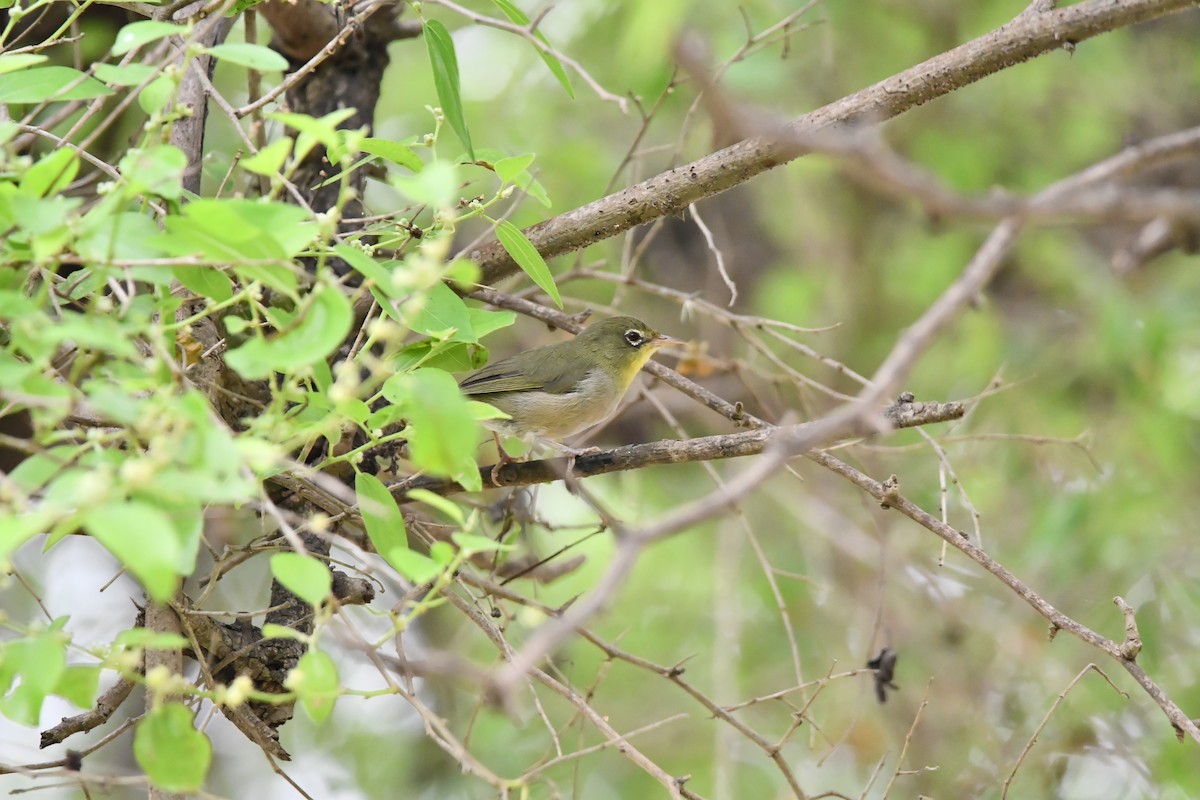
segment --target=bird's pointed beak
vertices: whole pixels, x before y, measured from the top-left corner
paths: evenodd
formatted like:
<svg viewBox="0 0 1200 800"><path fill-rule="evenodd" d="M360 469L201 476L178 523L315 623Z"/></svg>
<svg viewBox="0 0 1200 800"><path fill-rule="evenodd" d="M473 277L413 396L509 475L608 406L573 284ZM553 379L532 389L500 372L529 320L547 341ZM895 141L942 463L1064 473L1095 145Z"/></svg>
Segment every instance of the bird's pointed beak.
<svg viewBox="0 0 1200 800"><path fill-rule="evenodd" d="M678 346L687 345L686 341L662 334L658 334L653 341L656 348L659 348L669 346Z"/></svg>

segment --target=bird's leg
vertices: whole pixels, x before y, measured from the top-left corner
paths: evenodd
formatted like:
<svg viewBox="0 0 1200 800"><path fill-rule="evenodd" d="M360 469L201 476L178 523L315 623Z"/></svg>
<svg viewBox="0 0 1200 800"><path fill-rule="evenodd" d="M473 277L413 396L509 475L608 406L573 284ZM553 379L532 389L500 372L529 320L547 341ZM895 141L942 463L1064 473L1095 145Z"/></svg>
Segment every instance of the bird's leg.
<svg viewBox="0 0 1200 800"><path fill-rule="evenodd" d="M578 449L563 445L559 445L560 450L567 456L566 472L566 476L574 479L574 469L577 457L597 453L602 450L594 446Z"/></svg>
<svg viewBox="0 0 1200 800"><path fill-rule="evenodd" d="M502 485L499 479L499 473L502 468L508 464L513 463L514 459L507 454L502 445L499 434L494 431L492 433L495 443L497 451L497 462L493 467L491 471L491 480L494 486L501 487Z"/></svg>

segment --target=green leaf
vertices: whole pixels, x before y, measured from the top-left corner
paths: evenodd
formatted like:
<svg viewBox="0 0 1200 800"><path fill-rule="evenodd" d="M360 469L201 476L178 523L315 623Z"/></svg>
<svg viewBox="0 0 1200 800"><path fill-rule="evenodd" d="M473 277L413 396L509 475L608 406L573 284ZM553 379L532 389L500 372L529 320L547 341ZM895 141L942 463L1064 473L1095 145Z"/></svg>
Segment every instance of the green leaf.
<svg viewBox="0 0 1200 800"><path fill-rule="evenodd" d="M66 699L78 708L90 708L94 702L98 689L100 670L99 666L87 666L78 665L66 667L51 693Z"/></svg>
<svg viewBox="0 0 1200 800"><path fill-rule="evenodd" d="M332 712L339 693L338 676L336 666L330 656L321 650L311 649L303 655L285 680L285 687L297 694L306 713L315 723L320 724L327 720Z"/></svg>
<svg viewBox="0 0 1200 800"><path fill-rule="evenodd" d="M152 114L162 111L171 102L178 88L177 82L168 76L160 76L151 82L139 92L137 99L140 108L148 114Z"/></svg>
<svg viewBox="0 0 1200 800"><path fill-rule="evenodd" d="M163 237L162 246L179 255L198 254L218 263L253 261L287 261L310 242L317 232L316 223L309 220L308 211L293 205L279 202L241 199L206 199L193 200L185 206L183 215L173 215L166 218L167 235Z"/></svg>
<svg viewBox="0 0 1200 800"><path fill-rule="evenodd" d="M178 566L182 556L182 547L169 517L157 507L138 501L117 501L87 510L83 518L84 527L138 579L151 597L158 602L165 602L172 597L179 583Z"/></svg>
<svg viewBox="0 0 1200 800"><path fill-rule="evenodd" d="M456 557L456 553L455 549L450 543L443 541L437 541L430 544L429 555L432 560L444 568L453 563Z"/></svg>
<svg viewBox="0 0 1200 800"><path fill-rule="evenodd" d="M173 35L184 35L187 31L186 27L162 21L148 20L143 20L125 25L118 33L111 48L111 53L117 57L145 44Z"/></svg>
<svg viewBox="0 0 1200 800"><path fill-rule="evenodd" d="M471 160L475 160L474 152L462 105L460 77L453 40L444 25L435 20L425 20L423 31L432 68L436 91L446 119L470 155Z"/></svg>
<svg viewBox="0 0 1200 800"><path fill-rule="evenodd" d="M343 155L347 154L344 130L339 129L339 125L355 113L355 108L343 108L318 118L306 114L290 112L274 112L266 116L293 128L301 133L295 145L295 159L302 160L318 142L326 148L328 157L331 163L339 163Z"/></svg>
<svg viewBox="0 0 1200 800"><path fill-rule="evenodd" d="M545 52L535 47L536 52L562 86L570 98L574 100L575 96L567 75L559 59L549 52ZM525 26L530 25L530 19L509 0L493 0L494 4L515 24ZM548 45L548 41L540 31L535 31L534 35L543 43Z"/></svg>
<svg viewBox="0 0 1200 800"><path fill-rule="evenodd" d="M194 792L202 788L212 757L212 746L205 734L195 729L192 712L180 703L169 703L158 707L139 723L134 736L133 749L136 760L154 785L166 791L177 793Z"/></svg>
<svg viewBox="0 0 1200 800"><path fill-rule="evenodd" d="M206 52L221 60L263 72L274 71L285 71L288 66L287 60L277 52L263 45L244 43L226 43L207 48Z"/></svg>
<svg viewBox="0 0 1200 800"><path fill-rule="evenodd" d="M0 55L0 75L25 69L48 60L48 56L40 54L27 53L23 54Z"/></svg>
<svg viewBox="0 0 1200 800"><path fill-rule="evenodd" d="M397 290L392 279L392 275L384 266L358 247L346 244L338 244L333 247L334 252L344 260L350 266L374 284L387 297L392 297ZM380 303L385 306L390 304Z"/></svg>
<svg viewBox="0 0 1200 800"><path fill-rule="evenodd" d="M407 168L415 173L423 169L424 163L414 150L406 145L394 141L378 138L368 137L360 140L358 148L361 152L380 157Z"/></svg>
<svg viewBox="0 0 1200 800"><path fill-rule="evenodd" d="M131 63L122 65L106 64L95 64L92 69L95 76L107 84L118 86L138 86L155 74L155 69L149 65L137 63Z"/></svg>
<svg viewBox="0 0 1200 800"><path fill-rule="evenodd" d="M485 402L477 401L470 401L468 406L475 420L480 422L488 420L499 419L510 419L509 415L501 411L495 407Z"/></svg>
<svg viewBox="0 0 1200 800"><path fill-rule="evenodd" d="M26 542L38 535L47 532L55 520L55 515L48 509L39 509L18 514L0 514L0 564L4 564L14 552Z"/></svg>
<svg viewBox="0 0 1200 800"><path fill-rule="evenodd" d="M410 371L418 366L433 367L449 372L462 372L480 368L487 363L487 348L480 345L470 345L459 342L430 340L424 340L405 346L392 361L395 373Z"/></svg>
<svg viewBox="0 0 1200 800"><path fill-rule="evenodd" d="M548 265L519 228L506 220L496 221L496 235L501 244L508 253L535 283L546 292L559 308L563 307L561 299Z"/></svg>
<svg viewBox="0 0 1200 800"><path fill-rule="evenodd" d="M0 698L0 712L11 719L25 725L34 726L38 724L42 705L46 695L52 692L66 669L65 642L55 631L45 631L31 637L5 643L0 653L0 695L8 694ZM6 693L15 675L20 677L20 684L10 693Z"/></svg>
<svg viewBox="0 0 1200 800"><path fill-rule="evenodd" d="M262 628L262 633L264 638L279 638L290 639L307 643L310 641L310 637L297 630L282 625L270 623L265 623Z"/></svg>
<svg viewBox="0 0 1200 800"><path fill-rule="evenodd" d="M364 425L371 414L370 406L365 402L357 398L340 398L335 404L335 410L344 417L360 425ZM318 371L322 365L328 366L323 362L319 362L314 366Z"/></svg>
<svg viewBox="0 0 1200 800"><path fill-rule="evenodd" d="M527 154L522 156L498 157L494 159L491 168L496 171L498 178L508 184L512 184L546 207L550 207L550 197L546 192L546 188L533 178L533 174L529 172L529 167L534 161L534 154Z"/></svg>
<svg viewBox="0 0 1200 800"><path fill-rule="evenodd" d="M320 561L310 556L292 552L274 554L270 560L272 574L283 586L306 602L315 607L320 606L330 595L332 579L328 567Z"/></svg>
<svg viewBox="0 0 1200 800"><path fill-rule="evenodd" d="M424 555L409 549L395 549L385 557L388 561L401 575L417 585L428 583L441 574L443 567L435 561Z"/></svg>
<svg viewBox="0 0 1200 800"><path fill-rule="evenodd" d="M407 497L411 500L421 502L441 512L461 527L465 522L465 517L462 509L452 501L429 490L420 488L407 491Z"/></svg>
<svg viewBox="0 0 1200 800"><path fill-rule="evenodd" d="M39 235L52 232L64 227L70 214L81 204L80 198L54 196L40 199L26 198L14 199L11 208L13 220L30 235Z"/></svg>
<svg viewBox="0 0 1200 800"><path fill-rule="evenodd" d="M493 553L499 551L511 551L513 545L505 545L505 543L490 539L486 536L477 536L473 534L465 534L459 531L450 536L461 551L469 556L478 553Z"/></svg>
<svg viewBox="0 0 1200 800"><path fill-rule="evenodd" d="M478 264L467 258L459 258L453 259L445 269L444 278L456 285L470 289L475 288L482 274Z"/></svg>
<svg viewBox="0 0 1200 800"><path fill-rule="evenodd" d="M470 555L489 552L512 550L514 545L501 543L486 537L460 532L456 532L451 535L453 540L465 554Z"/></svg>
<svg viewBox="0 0 1200 800"><path fill-rule="evenodd" d="M441 370L425 368L409 373L394 375L385 382L382 391L385 397L400 406L410 423L407 433L412 459L417 466L434 474L451 477L467 489L477 491L483 487L474 457L478 446L478 430L467 402L458 390L457 384L449 374Z"/></svg>
<svg viewBox="0 0 1200 800"><path fill-rule="evenodd" d="M230 299L233 295L232 285L229 278L219 268L206 266L178 266L173 269L173 273L183 286L197 295L209 298L218 302L223 302Z"/></svg>
<svg viewBox="0 0 1200 800"><path fill-rule="evenodd" d="M274 372L286 372L302 368L326 358L340 345L349 332L353 319L353 311L350 302L340 290L334 287L321 285L308 294L306 304L298 313L289 327L273 337L257 336L226 354L226 363L247 379L259 379L267 377Z"/></svg>
<svg viewBox="0 0 1200 800"><path fill-rule="evenodd" d="M359 472L356 476L355 485L357 498L368 536L377 553L386 556L394 549L406 549L408 545L407 534L404 519L395 500L382 482L374 475Z"/></svg>
<svg viewBox="0 0 1200 800"><path fill-rule="evenodd" d="M275 291L293 298L297 297L298 282L295 271L290 265L282 263L265 263L251 264L242 263L233 265L233 271L243 285L247 283L258 282ZM276 321L272 316L274 309L268 309L265 313L269 320ZM285 319L288 315L282 314L277 319Z"/></svg>
<svg viewBox="0 0 1200 800"><path fill-rule="evenodd" d="M127 648L161 650L173 650L189 646L189 639L179 634L157 632L143 628L132 628L121 632L114 641L116 645Z"/></svg>
<svg viewBox="0 0 1200 800"><path fill-rule="evenodd" d="M279 173L291 151L294 140L288 135L271 143L252 156L244 159L240 163L242 168L260 175L273 176Z"/></svg>
<svg viewBox="0 0 1200 800"><path fill-rule="evenodd" d="M467 308L471 319L471 325L477 337L482 338L496 331L514 324L516 319L516 312L506 311L491 311L483 309Z"/></svg>
<svg viewBox="0 0 1200 800"><path fill-rule="evenodd" d="M235 18L239 16L245 11L249 10L266 1L264 0L236 0L225 16Z"/></svg>
<svg viewBox="0 0 1200 800"><path fill-rule="evenodd" d="M163 255L163 251L155 245L160 232L159 227L149 215L130 211L125 211L114 214L108 209L94 208L82 221L75 244L76 251L82 258L102 264L113 260L150 259ZM139 269L156 269L169 277L170 271L163 267L148 267Z"/></svg>
<svg viewBox="0 0 1200 800"><path fill-rule="evenodd" d="M439 159L429 163L419 173L412 175L391 174L388 179L389 183L413 201L430 205L436 208L445 208L453 205L458 194L461 178L455 165L447 161Z"/></svg>
<svg viewBox="0 0 1200 800"><path fill-rule="evenodd" d="M91 99L110 95L114 92L99 81L75 69L64 66L35 67L19 72L0 75L0 103L38 103L51 100L60 101Z"/></svg>
<svg viewBox="0 0 1200 800"><path fill-rule="evenodd" d="M55 325L42 332L42 341L60 343L70 341L82 349L108 353L130 359L140 358L139 351L129 339L128 328L115 318L79 313L63 313Z"/></svg>
<svg viewBox="0 0 1200 800"><path fill-rule="evenodd" d="M21 291L8 290L0 292L0 316L10 321L14 319L41 319L43 313L39 306ZM14 270L7 273L11 275L19 275L18 271Z"/></svg>
<svg viewBox="0 0 1200 800"><path fill-rule="evenodd" d="M494 163L493 167L497 175L505 184L512 183L519 176L526 171L535 159L535 154L524 154L524 155L505 158L499 160Z"/></svg>
<svg viewBox="0 0 1200 800"><path fill-rule="evenodd" d="M129 151L120 161L119 168L123 176L129 183L132 191L140 194L147 193L154 194L168 199L179 200L182 195L182 178L187 165L187 156L176 146L161 144L145 148L140 148Z"/></svg>
<svg viewBox="0 0 1200 800"><path fill-rule="evenodd" d="M404 306L405 321L414 332L439 339L447 339L471 343L478 340L472 329L469 310L464 301L444 283L439 282L432 285L426 294L416 296Z"/></svg>

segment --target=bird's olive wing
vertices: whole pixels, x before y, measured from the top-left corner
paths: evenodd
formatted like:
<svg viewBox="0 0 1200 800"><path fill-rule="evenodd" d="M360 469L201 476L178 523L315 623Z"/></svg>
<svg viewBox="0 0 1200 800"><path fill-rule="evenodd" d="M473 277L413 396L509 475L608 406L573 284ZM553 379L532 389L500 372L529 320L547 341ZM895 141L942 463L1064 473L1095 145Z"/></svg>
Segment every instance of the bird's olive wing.
<svg viewBox="0 0 1200 800"><path fill-rule="evenodd" d="M574 391L579 382L584 379L590 367L589 363L576 363L574 359L567 358L569 350L560 351L556 344L491 364L464 378L459 384L464 394L471 396L522 391L542 391L553 394L562 394Z"/></svg>
<svg viewBox="0 0 1200 800"><path fill-rule="evenodd" d="M483 368L463 379L459 385L464 395L481 395L517 391L527 391L541 388L536 382L524 374L521 370L506 362L500 362Z"/></svg>

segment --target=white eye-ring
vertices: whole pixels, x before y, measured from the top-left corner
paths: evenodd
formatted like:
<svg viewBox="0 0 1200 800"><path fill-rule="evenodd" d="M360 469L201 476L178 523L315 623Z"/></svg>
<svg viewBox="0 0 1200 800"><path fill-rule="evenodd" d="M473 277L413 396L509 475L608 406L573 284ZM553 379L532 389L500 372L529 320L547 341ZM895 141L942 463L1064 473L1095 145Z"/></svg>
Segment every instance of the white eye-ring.
<svg viewBox="0 0 1200 800"><path fill-rule="evenodd" d="M625 341L630 345L634 347L638 347L645 343L646 339L644 335L641 331L635 329L631 329L625 332L624 337Z"/></svg>

